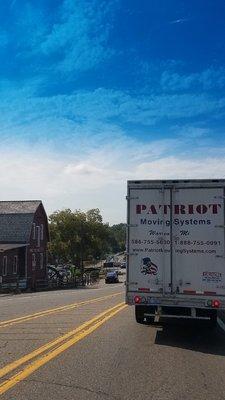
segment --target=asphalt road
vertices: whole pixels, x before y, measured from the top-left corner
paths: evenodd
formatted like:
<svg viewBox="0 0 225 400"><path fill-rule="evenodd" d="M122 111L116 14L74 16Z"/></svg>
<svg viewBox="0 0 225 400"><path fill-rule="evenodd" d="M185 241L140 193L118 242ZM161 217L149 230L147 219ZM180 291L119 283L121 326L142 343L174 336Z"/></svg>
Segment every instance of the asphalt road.
<svg viewBox="0 0 225 400"><path fill-rule="evenodd" d="M200 323L171 321L165 324L157 323L151 326L138 325L134 320L133 309L124 305L124 284L107 285L101 284L94 288L0 297L1 314L0 319L0 394L2 399L39 400L89 399L94 400L112 399L149 400L190 399L194 400L225 399L224 389L225 385L225 333L220 327L211 332L206 323Z"/></svg>

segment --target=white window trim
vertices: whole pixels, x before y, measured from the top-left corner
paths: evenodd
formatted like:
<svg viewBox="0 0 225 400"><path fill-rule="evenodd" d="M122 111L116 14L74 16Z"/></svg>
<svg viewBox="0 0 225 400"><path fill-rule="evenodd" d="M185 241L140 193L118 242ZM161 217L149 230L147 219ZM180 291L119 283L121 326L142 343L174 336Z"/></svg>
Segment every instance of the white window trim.
<svg viewBox="0 0 225 400"><path fill-rule="evenodd" d="M41 239L43 242L44 238L44 226L45 225L41 224Z"/></svg>
<svg viewBox="0 0 225 400"><path fill-rule="evenodd" d="M32 239L35 240L36 236L36 225L37 224L33 223L32 228Z"/></svg>
<svg viewBox="0 0 225 400"><path fill-rule="evenodd" d="M18 256L16 255L14 255L13 262L13 274L17 274L18 268Z"/></svg>
<svg viewBox="0 0 225 400"><path fill-rule="evenodd" d="M40 247L41 237L41 231L40 226L36 226L37 232L37 247Z"/></svg>
<svg viewBox="0 0 225 400"><path fill-rule="evenodd" d="M34 253L32 253L32 269L34 270L36 267L36 254Z"/></svg>
<svg viewBox="0 0 225 400"><path fill-rule="evenodd" d="M40 253L40 269L43 269L44 265L44 254L42 253Z"/></svg>
<svg viewBox="0 0 225 400"><path fill-rule="evenodd" d="M8 273L7 268L7 263L8 259L7 261L7 256L4 256L3 259L3 267L2 274L3 276L7 276L7 271Z"/></svg>

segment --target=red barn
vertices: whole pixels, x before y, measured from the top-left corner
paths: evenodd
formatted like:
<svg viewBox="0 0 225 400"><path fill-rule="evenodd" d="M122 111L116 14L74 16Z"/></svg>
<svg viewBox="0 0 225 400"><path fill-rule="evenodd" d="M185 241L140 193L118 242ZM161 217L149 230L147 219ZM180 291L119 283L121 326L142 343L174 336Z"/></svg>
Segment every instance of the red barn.
<svg viewBox="0 0 225 400"><path fill-rule="evenodd" d="M41 200L32 200L30 201L0 201L0 287L5 288L18 286L22 288L30 288L35 289L41 283L47 282L47 245L49 238L48 219Z"/></svg>

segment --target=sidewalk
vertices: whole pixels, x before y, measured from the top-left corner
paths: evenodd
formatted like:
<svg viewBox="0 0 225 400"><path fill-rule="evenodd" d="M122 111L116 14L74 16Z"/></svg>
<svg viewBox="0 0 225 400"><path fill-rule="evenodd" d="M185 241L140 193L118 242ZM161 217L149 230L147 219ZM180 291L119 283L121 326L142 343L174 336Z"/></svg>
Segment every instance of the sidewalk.
<svg viewBox="0 0 225 400"><path fill-rule="evenodd" d="M3 293L1 294L0 292L0 299L6 297L11 297L15 295L14 293Z"/></svg>

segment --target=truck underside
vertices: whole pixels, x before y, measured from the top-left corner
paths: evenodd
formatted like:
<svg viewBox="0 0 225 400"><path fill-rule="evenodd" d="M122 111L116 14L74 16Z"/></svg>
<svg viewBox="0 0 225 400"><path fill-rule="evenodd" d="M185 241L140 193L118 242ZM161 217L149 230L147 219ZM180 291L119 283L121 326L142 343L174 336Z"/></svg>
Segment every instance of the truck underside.
<svg viewBox="0 0 225 400"><path fill-rule="evenodd" d="M153 306L139 305L135 305L135 314L136 322L142 324L150 324L154 322L158 322L162 318L179 318L192 319L205 320L209 321L212 327L216 326L217 320L217 309L208 309L183 307L169 306Z"/></svg>

